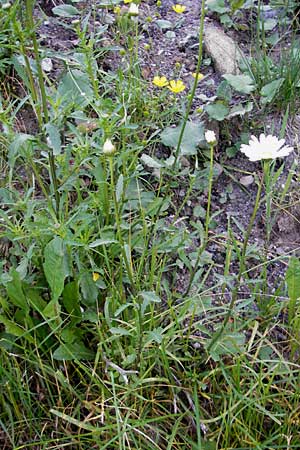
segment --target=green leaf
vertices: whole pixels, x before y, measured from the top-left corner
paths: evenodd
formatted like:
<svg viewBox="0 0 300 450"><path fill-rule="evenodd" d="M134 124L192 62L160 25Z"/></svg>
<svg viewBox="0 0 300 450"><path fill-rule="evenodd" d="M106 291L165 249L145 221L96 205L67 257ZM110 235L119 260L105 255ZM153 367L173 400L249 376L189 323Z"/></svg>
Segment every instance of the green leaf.
<svg viewBox="0 0 300 450"><path fill-rule="evenodd" d="M157 296L154 291L143 291L138 294L142 297L143 301L141 305L141 314L143 315L148 306L152 303L161 303L161 301L160 297Z"/></svg>
<svg viewBox="0 0 300 450"><path fill-rule="evenodd" d="M6 318L4 315L0 314L0 323L2 323L5 327L6 332L14 336L18 337L22 337L26 339L28 341L33 344L35 343L35 340L31 337L29 333L14 322Z"/></svg>
<svg viewBox="0 0 300 450"><path fill-rule="evenodd" d="M10 271L10 275L13 279L7 283L6 286L7 293L9 298L14 305L18 307L27 312L29 311L29 307L23 289L23 287L19 272L15 269L13 267Z"/></svg>
<svg viewBox="0 0 300 450"><path fill-rule="evenodd" d="M51 290L51 297L53 301L57 301L61 294L64 288L64 280L69 274L67 263L66 247L63 240L59 237L55 237L54 239L47 244L44 251L44 255L45 261L43 265L44 273Z"/></svg>
<svg viewBox="0 0 300 450"><path fill-rule="evenodd" d="M63 17L70 18L80 14L79 10L73 6L71 5L63 4L52 8L52 12L57 15L61 17Z"/></svg>
<svg viewBox="0 0 300 450"><path fill-rule="evenodd" d="M118 179L116 186L116 199L118 203L121 199L124 191L124 178L122 174L121 174Z"/></svg>
<svg viewBox="0 0 300 450"><path fill-rule="evenodd" d="M160 162L146 154L142 154L140 159L146 166L151 168L158 169L162 168L164 166Z"/></svg>
<svg viewBox="0 0 300 450"><path fill-rule="evenodd" d="M226 355L237 355L244 351L245 335L237 332L227 333L224 332L220 338L213 346L210 351L211 357L216 361L220 360L221 356Z"/></svg>
<svg viewBox="0 0 300 450"><path fill-rule="evenodd" d="M253 83L253 79L248 75L239 75L225 74L223 76L232 87L237 91L241 93L248 94L255 90L255 86Z"/></svg>
<svg viewBox="0 0 300 450"><path fill-rule="evenodd" d="M45 125L45 127L47 135L47 142L49 146L53 151L54 156L55 155L59 155L61 152L61 139L60 134L58 128L54 125L49 123Z"/></svg>
<svg viewBox="0 0 300 450"><path fill-rule="evenodd" d="M213 119L214 119L218 121L223 121L227 116L229 112L229 108L225 105L221 103L216 103L208 105L204 108L212 120Z"/></svg>
<svg viewBox="0 0 300 450"><path fill-rule="evenodd" d="M90 244L89 243L89 248L93 248L98 247L104 245L108 245L113 243L117 243L119 242L115 239L104 238L102 239L98 239L94 241Z"/></svg>
<svg viewBox="0 0 300 450"><path fill-rule="evenodd" d="M65 108L70 105L74 104L78 107L79 106L86 106L93 97L93 92L88 75L84 73L79 70L75 69L76 70L69 71L62 79L58 86L57 93L58 100L63 106Z"/></svg>
<svg viewBox="0 0 300 450"><path fill-rule="evenodd" d="M241 116L252 111L253 107L253 103L251 102L247 102L245 105L241 104L236 105L232 108L231 108L229 113L227 117L229 118L239 115Z"/></svg>
<svg viewBox="0 0 300 450"><path fill-rule="evenodd" d="M83 342L74 342L70 344L62 343L55 351L53 355L54 359L59 360L93 360L95 356L94 352L86 347Z"/></svg>
<svg viewBox="0 0 300 450"><path fill-rule="evenodd" d="M197 154L197 146L200 142L204 140L204 126L202 122L193 122L189 121L186 125L181 145L181 155L193 155ZM162 131L160 135L162 143L166 146L170 147L177 148L178 142L182 126L181 124L176 127L168 127Z"/></svg>
<svg viewBox="0 0 300 450"><path fill-rule="evenodd" d="M99 290L96 283L93 281L92 274L88 271L84 271L81 275L79 281L80 286L83 298L83 304L87 306L92 306L96 307L96 301L98 296Z"/></svg>
<svg viewBox="0 0 300 450"><path fill-rule="evenodd" d="M219 13L221 14L230 11L230 10L225 4L225 0L206 0L206 5L207 7L210 11Z"/></svg>
<svg viewBox="0 0 300 450"><path fill-rule="evenodd" d="M65 285L63 292L63 304L68 314L72 315L72 319L73 317L77 319L81 317L81 313L79 299L79 294L78 285L76 281L73 281Z"/></svg>
<svg viewBox="0 0 300 450"><path fill-rule="evenodd" d="M291 323L295 315L296 302L300 297L300 260L294 256L290 258L290 259L288 268L286 272L286 281L288 288L288 293L290 301L289 302L288 310L289 322Z"/></svg>
<svg viewBox="0 0 300 450"><path fill-rule="evenodd" d="M163 30L172 29L173 27L173 23L168 20L160 19L155 22L158 26L158 27Z"/></svg>
<svg viewBox="0 0 300 450"><path fill-rule="evenodd" d="M269 83L262 87L260 94L261 94L263 98L261 98L261 104L266 104L272 102L276 94L282 85L284 81L284 78L280 78L278 79L273 81Z"/></svg>

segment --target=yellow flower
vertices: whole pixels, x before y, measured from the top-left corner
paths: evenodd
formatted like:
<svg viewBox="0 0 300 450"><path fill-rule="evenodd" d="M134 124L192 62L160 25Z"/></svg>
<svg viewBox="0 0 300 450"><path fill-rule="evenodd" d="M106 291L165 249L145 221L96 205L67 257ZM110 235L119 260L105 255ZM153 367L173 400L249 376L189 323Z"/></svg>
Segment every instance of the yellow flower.
<svg viewBox="0 0 300 450"><path fill-rule="evenodd" d="M169 89L174 93L179 93L183 91L186 87L182 81L183 80L171 80L169 85L168 88Z"/></svg>
<svg viewBox="0 0 300 450"><path fill-rule="evenodd" d="M198 73L198 77L196 72L193 72L192 75L195 79L197 76L197 81L201 81L204 77L205 76L201 73Z"/></svg>
<svg viewBox="0 0 300 450"><path fill-rule="evenodd" d="M166 77L165 76L159 77L160 76L155 76L152 81L153 84L158 87L164 87L168 85L168 81Z"/></svg>
<svg viewBox="0 0 300 450"><path fill-rule="evenodd" d="M131 3L133 1L131 0L124 0L124 3L127 4Z"/></svg>
<svg viewBox="0 0 300 450"><path fill-rule="evenodd" d="M172 6L172 8L175 12L179 14L183 13L186 10L186 6L180 5L181 4L176 4Z"/></svg>
<svg viewBox="0 0 300 450"><path fill-rule="evenodd" d="M121 10L120 6L116 6L114 9L114 13L118 15L120 14Z"/></svg>
<svg viewBox="0 0 300 450"><path fill-rule="evenodd" d="M95 282L100 278L100 274L96 272L93 272L92 277L94 282Z"/></svg>

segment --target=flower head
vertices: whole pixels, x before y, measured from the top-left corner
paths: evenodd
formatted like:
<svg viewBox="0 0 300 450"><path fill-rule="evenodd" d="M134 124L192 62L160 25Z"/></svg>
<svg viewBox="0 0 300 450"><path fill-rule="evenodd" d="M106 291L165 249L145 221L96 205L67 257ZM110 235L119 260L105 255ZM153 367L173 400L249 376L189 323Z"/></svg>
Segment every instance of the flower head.
<svg viewBox="0 0 300 450"><path fill-rule="evenodd" d="M116 6L113 11L114 11L115 14L119 15L121 12L121 7L120 6Z"/></svg>
<svg viewBox="0 0 300 450"><path fill-rule="evenodd" d="M207 130L205 133L205 139L207 143L211 145L216 144L217 140L216 137L215 132L211 130Z"/></svg>
<svg viewBox="0 0 300 450"><path fill-rule="evenodd" d="M153 84L158 87L164 87L168 85L169 83L166 77L165 76L159 77L161 76L155 76L152 81Z"/></svg>
<svg viewBox="0 0 300 450"><path fill-rule="evenodd" d="M168 89L169 89L174 93L179 93L183 91L186 87L182 81L183 80L171 80L169 84Z"/></svg>
<svg viewBox="0 0 300 450"><path fill-rule="evenodd" d="M132 2L132 0L124 0L124 4L128 4Z"/></svg>
<svg viewBox="0 0 300 450"><path fill-rule="evenodd" d="M100 274L97 272L93 272L92 277L94 282L95 282L100 278Z"/></svg>
<svg viewBox="0 0 300 450"><path fill-rule="evenodd" d="M138 16L139 12L139 6L135 3L130 3L130 6L128 11L129 15L134 16Z"/></svg>
<svg viewBox="0 0 300 450"><path fill-rule="evenodd" d="M176 4L172 6L172 8L175 12L179 14L183 13L186 9L186 6L178 4Z"/></svg>
<svg viewBox="0 0 300 450"><path fill-rule="evenodd" d="M113 155L116 151L116 147L115 146L110 139L106 139L103 146L103 153L108 156L109 156Z"/></svg>
<svg viewBox="0 0 300 450"><path fill-rule="evenodd" d="M293 147L286 146L284 145L285 141L284 139L280 139L280 140L276 137L271 135L265 136L265 134L260 134L259 139L252 135L248 145L242 143L240 150L248 157L250 161L257 161L265 159L274 159L278 157L283 157L289 155L293 151Z"/></svg>
<svg viewBox="0 0 300 450"><path fill-rule="evenodd" d="M197 78L197 81L201 81L204 77L205 76L201 73L198 73L198 74L195 72L192 73L193 78Z"/></svg>

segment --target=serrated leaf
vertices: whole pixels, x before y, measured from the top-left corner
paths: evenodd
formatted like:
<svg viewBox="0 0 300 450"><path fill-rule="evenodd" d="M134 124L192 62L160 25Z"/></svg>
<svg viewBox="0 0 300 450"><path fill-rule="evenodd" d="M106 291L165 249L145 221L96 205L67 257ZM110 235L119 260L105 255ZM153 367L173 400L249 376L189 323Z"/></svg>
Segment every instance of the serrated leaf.
<svg viewBox="0 0 300 450"><path fill-rule="evenodd" d="M253 79L248 75L238 75L226 74L222 76L227 80L227 81L236 91L241 93L248 94L255 90L255 86L253 83Z"/></svg>
<svg viewBox="0 0 300 450"><path fill-rule="evenodd" d="M44 257L45 261L43 265L44 273L51 290L51 297L52 301L57 301L61 294L64 288L64 282L65 278L69 275L67 264L67 258L65 245L63 240L59 237L56 237L46 245L44 252Z"/></svg>
<svg viewBox="0 0 300 450"><path fill-rule="evenodd" d="M186 125L180 149L181 155L193 155L197 154L197 146L200 142L204 140L204 127L202 122L193 122L189 121ZM178 143L182 125L175 127L168 127L162 131L160 135L162 143L166 146L177 148Z"/></svg>
<svg viewBox="0 0 300 450"><path fill-rule="evenodd" d="M52 13L61 17L71 18L75 16L80 14L80 11L72 5L63 4L52 8Z"/></svg>
<svg viewBox="0 0 300 450"><path fill-rule="evenodd" d="M223 121L227 116L229 112L229 108L225 105L221 103L215 103L213 104L207 105L205 108L205 110L211 118L216 120L219 121Z"/></svg>
<svg viewBox="0 0 300 450"><path fill-rule="evenodd" d="M54 359L59 360L93 360L95 356L94 352L86 347L83 342L74 342L70 344L63 343L57 348L53 354Z"/></svg>

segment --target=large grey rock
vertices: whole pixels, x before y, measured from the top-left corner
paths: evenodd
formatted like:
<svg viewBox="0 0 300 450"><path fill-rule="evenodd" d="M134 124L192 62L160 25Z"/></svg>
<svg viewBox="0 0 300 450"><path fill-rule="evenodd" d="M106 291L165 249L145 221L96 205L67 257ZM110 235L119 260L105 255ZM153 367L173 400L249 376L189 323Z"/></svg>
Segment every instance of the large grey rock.
<svg viewBox="0 0 300 450"><path fill-rule="evenodd" d="M240 56L240 52L237 44L232 38L225 34L223 30L219 27L215 26L211 24L206 24L204 32L204 43L205 49L209 56L212 58L215 68L221 75L226 74L231 74L235 75L239 73L238 64L238 60Z"/></svg>

